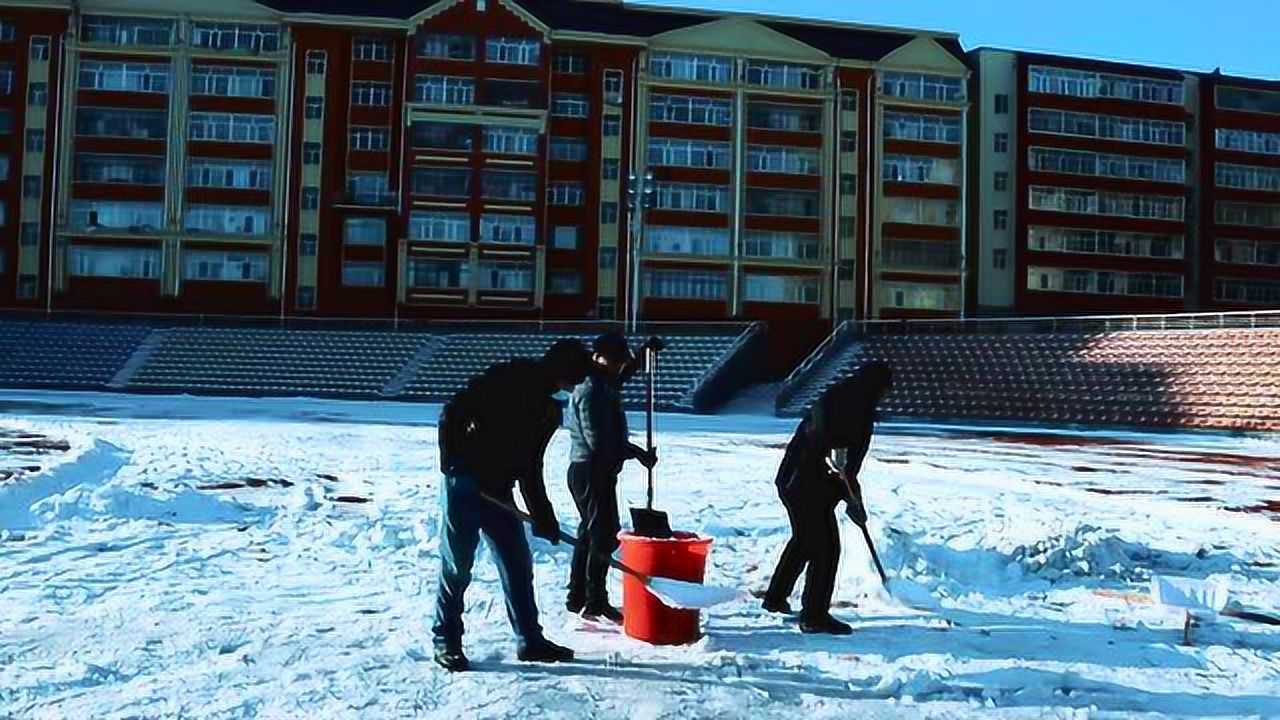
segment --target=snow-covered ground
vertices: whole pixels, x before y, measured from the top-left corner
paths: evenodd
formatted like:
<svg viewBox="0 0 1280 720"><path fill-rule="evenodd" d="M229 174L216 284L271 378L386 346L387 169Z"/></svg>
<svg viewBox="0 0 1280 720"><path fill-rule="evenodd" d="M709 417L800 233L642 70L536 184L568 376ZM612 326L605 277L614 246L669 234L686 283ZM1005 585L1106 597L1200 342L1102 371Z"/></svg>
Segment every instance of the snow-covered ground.
<svg viewBox="0 0 1280 720"><path fill-rule="evenodd" d="M1031 437L940 427L889 425L876 438L862 477L876 541L890 574L926 586L942 606L936 613L912 611L885 601L858 533L847 523L836 613L856 626L850 638L802 636L789 621L762 613L751 596L704 613L705 638L690 647L655 647L572 621L562 606L568 551L534 540L538 593L547 634L579 651L579 662L558 666L517 663L493 564L483 552L468 600L466 647L479 671L450 676L431 663L429 625L437 566L436 407L294 400L239 400L0 392L0 431L68 441L69 451L0 451L0 470L27 467L0 483L0 718L243 717L519 717L750 718L1236 716L1280 717L1280 628L1223 617L1193 629L1193 646L1182 645L1182 614L1097 590L1144 592L1151 573L1227 580L1237 600L1256 609L1280 610L1280 515L1280 448L1280 439L1205 435L1068 433ZM678 527L714 537L708 582L757 590L765 586L788 532L771 480L795 421L746 414L705 417L660 415L658 502ZM548 486L566 527L577 520L563 480L568 440L560 433L548 453ZM621 482L623 508L643 501L643 474L630 467Z"/></svg>

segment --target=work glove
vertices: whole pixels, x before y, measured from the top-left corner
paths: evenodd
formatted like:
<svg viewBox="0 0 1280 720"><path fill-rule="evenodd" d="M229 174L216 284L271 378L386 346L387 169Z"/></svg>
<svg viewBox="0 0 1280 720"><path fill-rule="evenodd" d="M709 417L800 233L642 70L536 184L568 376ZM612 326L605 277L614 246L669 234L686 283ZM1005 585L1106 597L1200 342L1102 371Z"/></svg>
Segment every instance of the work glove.
<svg viewBox="0 0 1280 720"><path fill-rule="evenodd" d="M665 341L658 336L654 335L649 337L642 347L645 349L651 349L655 352L660 352L665 349L666 345Z"/></svg>
<svg viewBox="0 0 1280 720"><path fill-rule="evenodd" d="M643 451L639 454L637 459L646 469L650 469L657 465L658 459L657 448L647 450Z"/></svg>
<svg viewBox="0 0 1280 720"><path fill-rule="evenodd" d="M532 534L536 537L547 541L553 545L558 545L560 541L558 519L552 514L547 514L535 518L533 524Z"/></svg>
<svg viewBox="0 0 1280 720"><path fill-rule="evenodd" d="M846 501L846 513L851 520L857 525L862 526L867 523L868 517L864 506L861 499L850 499Z"/></svg>

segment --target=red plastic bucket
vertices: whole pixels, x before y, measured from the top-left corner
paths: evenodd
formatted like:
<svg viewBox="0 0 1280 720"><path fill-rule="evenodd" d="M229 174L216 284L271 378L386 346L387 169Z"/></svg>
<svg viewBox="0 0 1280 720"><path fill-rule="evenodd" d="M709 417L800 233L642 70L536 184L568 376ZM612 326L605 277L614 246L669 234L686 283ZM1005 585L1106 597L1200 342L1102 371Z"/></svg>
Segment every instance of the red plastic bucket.
<svg viewBox="0 0 1280 720"><path fill-rule="evenodd" d="M622 550L622 562L644 575L701 583L704 577L706 563L712 539L685 532L676 532L671 539L660 539L633 535L625 531L619 534ZM630 575L624 575L623 588L624 631L628 636L656 645L684 644L695 642L700 636L700 611L668 607L646 589L641 581Z"/></svg>

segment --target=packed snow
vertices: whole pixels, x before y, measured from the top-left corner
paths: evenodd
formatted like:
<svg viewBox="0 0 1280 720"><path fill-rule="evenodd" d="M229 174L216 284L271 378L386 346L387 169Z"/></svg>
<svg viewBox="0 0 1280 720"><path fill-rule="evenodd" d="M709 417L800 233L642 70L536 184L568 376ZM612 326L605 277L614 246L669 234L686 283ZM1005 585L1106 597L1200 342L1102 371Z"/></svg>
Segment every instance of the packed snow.
<svg viewBox="0 0 1280 720"><path fill-rule="evenodd" d="M858 531L846 520L835 615L855 625L849 637L802 636L792 620L760 611L757 599L790 532L771 480L795 421L760 415L658 416L657 503L677 527L714 538L706 583L748 591L738 600L703 611L704 637L693 645L657 648L572 618L562 606L569 550L533 540L539 603L548 636L577 650L578 661L560 666L517 662L495 568L483 550L468 598L466 649L477 671L450 676L431 662L430 620L437 569L438 476L434 406L401 404L0 392L0 718L258 718L541 717L564 718L1138 717L1153 716L1280 717L1280 627L1209 614L1184 638L1185 613L1150 599L1151 576L1218 582L1245 608L1280 615L1280 437L1005 430L888 423L880 428L861 476L875 542L892 583L881 586ZM564 480L568 441L562 431L547 453L547 485L565 527L577 520ZM622 509L644 502L644 471L627 468L620 484Z"/></svg>

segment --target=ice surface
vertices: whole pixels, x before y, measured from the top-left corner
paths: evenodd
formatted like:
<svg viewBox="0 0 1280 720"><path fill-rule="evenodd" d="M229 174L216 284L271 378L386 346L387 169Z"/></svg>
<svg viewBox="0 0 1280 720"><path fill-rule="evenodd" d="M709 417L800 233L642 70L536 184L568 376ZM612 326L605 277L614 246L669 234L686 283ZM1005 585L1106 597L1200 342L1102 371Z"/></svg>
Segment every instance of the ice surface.
<svg viewBox="0 0 1280 720"><path fill-rule="evenodd" d="M41 471L0 485L0 718L614 718L953 718L1280 717L1280 629L1227 617L1195 629L1195 646L1183 647L1181 609L1124 601L1123 593L1146 593L1153 576L1230 584L1232 599L1267 612L1280 608L1280 522L1261 510L1280 490L1280 440L1269 437L1151 433L1043 433L1033 441L987 429L887 424L876 437L860 479L893 596L884 591L856 528L841 515L842 551L833 613L855 626L848 638L802 636L791 619L761 612L757 598L740 597L703 611L704 637L692 646L652 647L617 633L584 630L562 606L570 550L531 540L541 621L550 638L576 649L580 661L555 667L518 663L498 578L487 549L480 550L467 600L465 647L478 672L448 676L431 662L431 616L438 568L437 405L56 393L0 393L0 427L68 441L70 452L40 457ZM757 592L767 585L790 528L771 481L795 421L754 415L663 416L657 422L660 456L655 502L679 526L713 536L705 584ZM569 445L562 431L547 456L548 490L564 526L578 519L564 481ZM619 481L620 508L644 503L644 471L629 464ZM611 573L615 602L622 579Z"/></svg>

